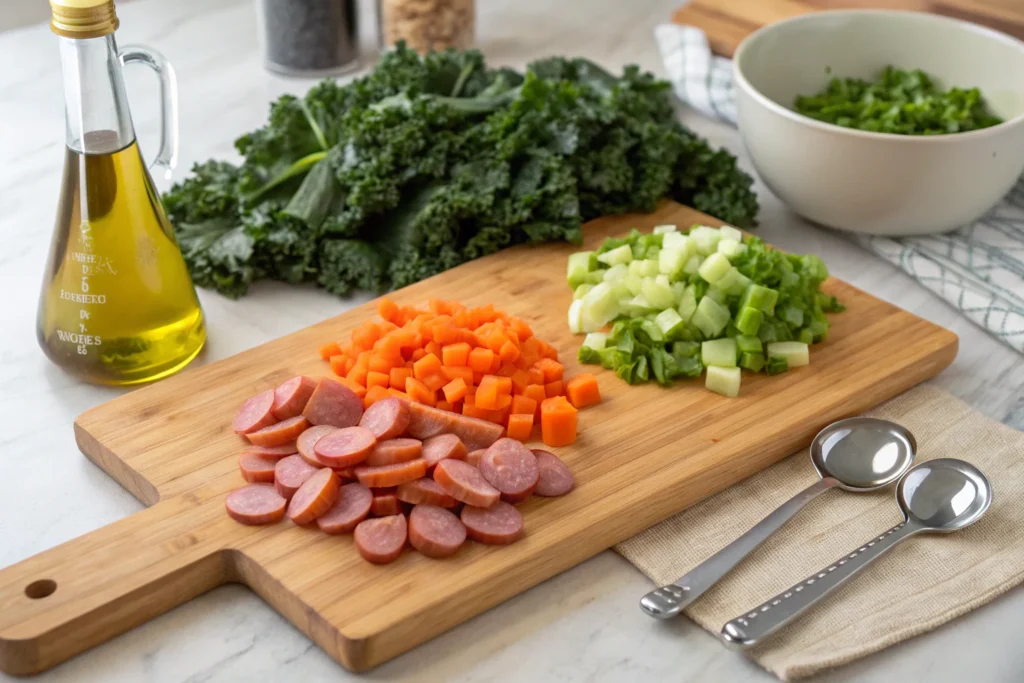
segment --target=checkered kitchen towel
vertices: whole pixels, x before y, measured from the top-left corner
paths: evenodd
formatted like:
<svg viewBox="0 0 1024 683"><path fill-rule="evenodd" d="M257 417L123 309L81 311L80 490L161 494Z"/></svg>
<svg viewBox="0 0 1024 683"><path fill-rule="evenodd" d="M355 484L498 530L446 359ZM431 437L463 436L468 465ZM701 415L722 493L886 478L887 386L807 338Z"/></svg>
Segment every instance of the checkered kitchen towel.
<svg viewBox="0 0 1024 683"><path fill-rule="evenodd" d="M1024 354L1024 180L1023 176L1004 201L979 221L944 235L897 238L873 236L855 236L860 244L898 267L1010 347ZM736 109L730 60L712 54L706 36L698 28L675 25L661 25L655 28L655 35L670 81L677 96L686 103L707 116L736 125Z"/></svg>

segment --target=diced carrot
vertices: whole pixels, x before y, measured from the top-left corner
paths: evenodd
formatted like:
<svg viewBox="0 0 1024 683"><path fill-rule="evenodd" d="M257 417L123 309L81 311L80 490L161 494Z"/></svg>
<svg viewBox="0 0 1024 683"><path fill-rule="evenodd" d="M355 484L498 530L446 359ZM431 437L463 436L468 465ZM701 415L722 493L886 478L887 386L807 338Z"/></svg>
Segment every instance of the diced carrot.
<svg viewBox="0 0 1024 683"><path fill-rule="evenodd" d="M475 402L475 396L477 391L477 387L473 385L468 385L464 401Z"/></svg>
<svg viewBox="0 0 1024 683"><path fill-rule="evenodd" d="M439 358L442 354L442 348L440 344L435 341L430 341L424 347L425 351L429 354L433 354Z"/></svg>
<svg viewBox="0 0 1024 683"><path fill-rule="evenodd" d="M511 408L513 414L528 414L532 416L535 415L538 404L536 400L526 396L520 395L513 397Z"/></svg>
<svg viewBox="0 0 1024 683"><path fill-rule="evenodd" d="M601 399L598 384L595 376L589 373L585 373L572 378L565 385L565 392L568 399L572 405L578 409L599 403Z"/></svg>
<svg viewBox="0 0 1024 683"><path fill-rule="evenodd" d="M367 389L364 397L363 398L364 408L367 408L378 400L392 396L387 388L380 386L374 386Z"/></svg>
<svg viewBox="0 0 1024 683"><path fill-rule="evenodd" d="M406 380L406 392L412 401L432 406L436 405L436 395L434 391L429 389L424 383L415 377L411 377Z"/></svg>
<svg viewBox="0 0 1024 683"><path fill-rule="evenodd" d="M448 303L440 299L432 298L428 302L428 306L432 312L438 315L445 315L449 313L449 308Z"/></svg>
<svg viewBox="0 0 1024 683"><path fill-rule="evenodd" d="M346 374L352 370L355 366L355 358L347 357L345 361L344 369Z"/></svg>
<svg viewBox="0 0 1024 683"><path fill-rule="evenodd" d="M346 374L345 367L346 361L351 360L342 354L338 354L330 357L329 361L331 369L336 375L343 376Z"/></svg>
<svg viewBox="0 0 1024 683"><path fill-rule="evenodd" d="M435 407L442 410L450 411L454 411L454 405L446 400L440 400L436 403Z"/></svg>
<svg viewBox="0 0 1024 683"><path fill-rule="evenodd" d="M442 365L441 360L435 355L429 352L424 356L415 362L413 368L415 378L423 381L425 377L440 373Z"/></svg>
<svg viewBox="0 0 1024 683"><path fill-rule="evenodd" d="M509 320L509 326L517 335L521 343L533 336L533 332L529 325L524 321L518 318L510 317Z"/></svg>
<svg viewBox="0 0 1024 683"><path fill-rule="evenodd" d="M466 395L468 386L462 378L457 378L444 385L442 389L446 400L452 403L462 400Z"/></svg>
<svg viewBox="0 0 1024 683"><path fill-rule="evenodd" d="M538 407L547 397L544 386L539 384L529 384L523 393L523 396L533 399L537 403Z"/></svg>
<svg viewBox="0 0 1024 683"><path fill-rule="evenodd" d="M408 401L412 399L404 392L394 388L389 388L388 390L392 396Z"/></svg>
<svg viewBox="0 0 1024 683"><path fill-rule="evenodd" d="M447 378L441 373L439 372L434 374L425 376L421 380L429 389L436 392L448 383Z"/></svg>
<svg viewBox="0 0 1024 683"><path fill-rule="evenodd" d="M471 368L463 366L451 366L445 365L441 370L446 379L450 381L461 377L467 385L474 384L474 374Z"/></svg>
<svg viewBox="0 0 1024 683"><path fill-rule="evenodd" d="M538 384L543 385L545 382L544 373L541 368L534 366L528 369L529 377L529 384Z"/></svg>
<svg viewBox="0 0 1024 683"><path fill-rule="evenodd" d="M502 376L496 376L495 382L497 382L498 392L499 395L511 395L512 391L512 382L510 377Z"/></svg>
<svg viewBox="0 0 1024 683"><path fill-rule="evenodd" d="M483 372L473 371L473 383L478 386L483 377L487 373Z"/></svg>
<svg viewBox="0 0 1024 683"><path fill-rule="evenodd" d="M511 411L512 397L507 394L499 394L497 398L496 407L494 410L501 411L506 410Z"/></svg>
<svg viewBox="0 0 1024 683"><path fill-rule="evenodd" d="M445 366L467 366L469 355L472 349L467 342L460 342L448 344L442 348L442 361Z"/></svg>
<svg viewBox="0 0 1024 683"><path fill-rule="evenodd" d="M577 410L562 396L547 398L541 405L541 419L542 439L545 444L552 447L557 447L570 445L575 441L577 433Z"/></svg>
<svg viewBox="0 0 1024 683"><path fill-rule="evenodd" d="M366 368L357 364L346 374L346 378L352 382L361 385L365 387L368 372Z"/></svg>
<svg viewBox="0 0 1024 683"><path fill-rule="evenodd" d="M539 338L531 336L523 341L521 345L521 353L534 361L539 360L542 356Z"/></svg>
<svg viewBox="0 0 1024 683"><path fill-rule="evenodd" d="M382 298L378 305L378 313L380 317L387 321L393 322L399 311L398 305L390 299L386 298Z"/></svg>
<svg viewBox="0 0 1024 683"><path fill-rule="evenodd" d="M522 442L529 440L532 431L534 416L533 411L528 414L518 414L514 413L509 415L507 425L507 437L518 440Z"/></svg>
<svg viewBox="0 0 1024 683"><path fill-rule="evenodd" d="M500 368L502 363L500 357L496 354L494 354L489 371L490 374L496 374Z"/></svg>
<svg viewBox="0 0 1024 683"><path fill-rule="evenodd" d="M538 340L541 356L547 358L557 361L558 356L557 349L553 346L542 340Z"/></svg>
<svg viewBox="0 0 1024 683"><path fill-rule="evenodd" d="M322 359L326 361L332 357L342 353L342 349L337 342L330 342L325 344L319 348L319 353Z"/></svg>
<svg viewBox="0 0 1024 683"><path fill-rule="evenodd" d="M451 323L442 325L435 325L434 330L434 341L443 346L448 345L452 345L460 340L460 336L457 328Z"/></svg>
<svg viewBox="0 0 1024 683"><path fill-rule="evenodd" d="M381 336L385 336L395 330L400 328L391 321L383 320L379 322L378 321L377 326L381 334Z"/></svg>
<svg viewBox="0 0 1024 683"><path fill-rule="evenodd" d="M367 388L344 377L341 377L336 380L343 384L352 390L359 398L363 398L367 392Z"/></svg>
<svg viewBox="0 0 1024 683"><path fill-rule="evenodd" d="M359 351L356 361L356 365L364 368L368 369L369 360L373 353L369 350Z"/></svg>
<svg viewBox="0 0 1024 683"><path fill-rule="evenodd" d="M370 349L380 336L380 331L375 322L368 322L352 332L352 339L355 345L363 349Z"/></svg>
<svg viewBox="0 0 1024 683"><path fill-rule="evenodd" d="M472 403L464 402L462 408L462 414L468 417L472 417L480 419L488 419L491 411L480 408Z"/></svg>
<svg viewBox="0 0 1024 683"><path fill-rule="evenodd" d="M532 364L526 357L521 354L514 362L514 364L518 370L519 369L528 371Z"/></svg>
<svg viewBox="0 0 1024 683"><path fill-rule="evenodd" d="M518 370L514 364L508 363L503 363L499 368L495 374L499 376L511 378Z"/></svg>
<svg viewBox="0 0 1024 683"><path fill-rule="evenodd" d="M373 371L368 371L366 379L366 384L367 390L377 386L387 388L389 385L389 375L384 373Z"/></svg>
<svg viewBox="0 0 1024 683"><path fill-rule="evenodd" d="M476 372L481 372L485 373L489 372L495 356L491 350L486 348L481 347L472 349L468 357L468 363L470 368Z"/></svg>
<svg viewBox="0 0 1024 683"><path fill-rule="evenodd" d="M520 357L520 349L511 339L503 344L499 351L499 355L504 362L509 363L513 363Z"/></svg>
<svg viewBox="0 0 1024 683"><path fill-rule="evenodd" d="M491 375L485 375L479 382L475 398L476 405L487 410L493 410L498 408L498 398L500 394L498 387L498 377Z"/></svg>
<svg viewBox="0 0 1024 683"><path fill-rule="evenodd" d="M388 373L395 364L392 360L379 353L370 357L368 363L368 370L379 373Z"/></svg>
<svg viewBox="0 0 1024 683"><path fill-rule="evenodd" d="M488 411L488 417L486 419L497 424L504 426L506 425L510 414L510 409L507 405L505 408L498 410L494 410Z"/></svg>
<svg viewBox="0 0 1024 683"><path fill-rule="evenodd" d="M411 361L415 362L427 355L427 351L423 348L418 348L413 351L411 357Z"/></svg>
<svg viewBox="0 0 1024 683"><path fill-rule="evenodd" d="M518 369L518 367L511 377L513 388L513 392L518 394L523 392L530 383L529 373L526 370Z"/></svg>
<svg viewBox="0 0 1024 683"><path fill-rule="evenodd" d="M486 338L486 344L488 348L492 350L495 354L499 354L504 345L509 342L507 335L500 331L495 331Z"/></svg>
<svg viewBox="0 0 1024 683"><path fill-rule="evenodd" d="M405 385L407 378L415 376L411 369L403 367L395 367L390 370L389 377L389 386L397 389L400 391L405 391Z"/></svg>
<svg viewBox="0 0 1024 683"><path fill-rule="evenodd" d="M562 394L563 388L563 384L561 380L558 380L551 382L544 384L545 393L548 398L559 396Z"/></svg>
<svg viewBox="0 0 1024 683"><path fill-rule="evenodd" d="M545 357L535 363L535 367L539 368L543 372L545 384L560 380L563 378L564 369L562 365L555 360Z"/></svg>
<svg viewBox="0 0 1024 683"><path fill-rule="evenodd" d="M355 348L351 341L347 341L340 344L341 353L354 358L358 353Z"/></svg>

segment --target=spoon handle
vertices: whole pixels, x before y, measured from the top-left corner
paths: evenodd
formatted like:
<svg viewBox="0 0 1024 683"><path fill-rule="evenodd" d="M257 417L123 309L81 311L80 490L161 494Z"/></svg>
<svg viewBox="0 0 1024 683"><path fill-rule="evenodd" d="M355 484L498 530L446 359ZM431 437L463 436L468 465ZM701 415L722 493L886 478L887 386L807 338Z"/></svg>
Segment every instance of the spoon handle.
<svg viewBox="0 0 1024 683"><path fill-rule="evenodd" d="M652 617L666 619L676 616L722 578L814 498L839 483L834 479L828 477L821 479L780 506L749 530L686 574L674 583L658 588L644 596L640 601L641 609Z"/></svg>
<svg viewBox="0 0 1024 683"><path fill-rule="evenodd" d="M723 626L721 636L727 645L735 649L743 649L757 644L760 640L792 620L816 602L836 589L894 546L922 528L905 520L830 565L756 607L745 614L732 619Z"/></svg>

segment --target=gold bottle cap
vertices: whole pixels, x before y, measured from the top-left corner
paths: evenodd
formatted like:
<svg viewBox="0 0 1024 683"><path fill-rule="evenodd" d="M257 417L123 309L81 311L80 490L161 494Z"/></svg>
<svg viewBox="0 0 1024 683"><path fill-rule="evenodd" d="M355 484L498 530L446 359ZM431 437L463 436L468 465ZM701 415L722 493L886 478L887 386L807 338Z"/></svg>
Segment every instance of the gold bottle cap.
<svg viewBox="0 0 1024 683"><path fill-rule="evenodd" d="M113 0L50 0L52 14L51 27L52 32L60 36L83 39L99 37L113 33L119 25Z"/></svg>

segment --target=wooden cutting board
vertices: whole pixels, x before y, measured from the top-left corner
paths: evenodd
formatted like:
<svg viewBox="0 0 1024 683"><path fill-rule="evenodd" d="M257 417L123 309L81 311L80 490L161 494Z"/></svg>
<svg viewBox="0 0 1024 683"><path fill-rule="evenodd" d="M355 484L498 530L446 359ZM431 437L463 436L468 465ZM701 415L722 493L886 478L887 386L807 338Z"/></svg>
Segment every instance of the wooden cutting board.
<svg viewBox="0 0 1024 683"><path fill-rule="evenodd" d="M245 583L345 667L358 672L372 668L764 468L809 443L815 433L830 421L859 413L937 374L955 358L958 341L954 334L833 278L825 286L849 308L835 320L829 341L812 349L812 364L775 377L745 375L740 398L729 399L707 392L697 380L666 389L653 385L629 387L611 373L598 370L603 403L581 412L578 443L558 451L577 476L577 489L557 499L534 498L522 505L528 535L511 547L491 548L471 543L447 560L432 560L411 551L389 566L374 566L360 559L349 536L331 536L286 522L266 527L245 527L229 519L224 510L225 493L243 484L236 465L244 443L230 431L231 417L244 399L297 374L322 375L329 371L315 349L325 341L341 339L376 310L371 303L266 344L132 392L82 414L74 425L80 449L150 508L0 571L0 670L23 675L43 670L226 582ZM510 248L394 293L397 302L416 305L432 297L458 299L471 306L489 302L528 321L540 336L556 345L570 375L581 371L574 359L580 339L569 335L565 314L572 295L563 277L573 245ZM587 247L594 248L606 236L661 224L722 223L668 202L654 213L596 220L585 229Z"/></svg>
<svg viewBox="0 0 1024 683"><path fill-rule="evenodd" d="M672 22L700 28L707 34L711 48L716 54L732 57L740 42L749 34L767 24L806 13L828 9L872 8L898 9L929 12L971 21L1024 39L1024 0L692 0L672 14Z"/></svg>

